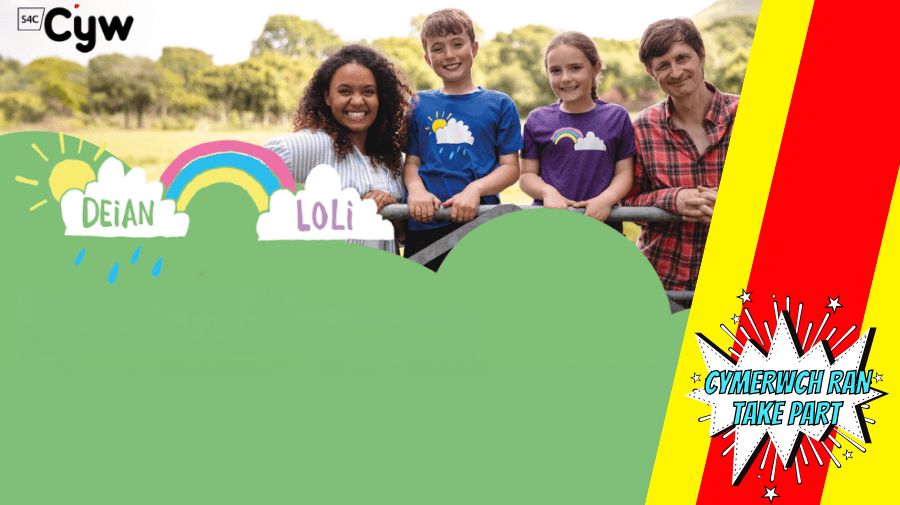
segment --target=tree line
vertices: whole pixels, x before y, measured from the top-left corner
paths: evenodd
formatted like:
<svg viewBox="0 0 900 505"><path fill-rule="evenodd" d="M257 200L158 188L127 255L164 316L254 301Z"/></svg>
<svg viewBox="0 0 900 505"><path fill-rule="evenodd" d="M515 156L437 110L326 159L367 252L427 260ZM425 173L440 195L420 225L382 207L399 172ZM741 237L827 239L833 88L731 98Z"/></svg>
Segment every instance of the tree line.
<svg viewBox="0 0 900 505"><path fill-rule="evenodd" d="M38 58L27 65L0 57L0 127L40 121L49 116L74 117L95 125L121 114L126 128L144 126L146 116L153 114L163 128L191 126L200 117L234 123L289 121L309 79L329 52L348 42L316 22L290 15L274 15L270 17L253 45L248 60L230 65L214 65L212 56L195 48L166 47L157 61L145 57L107 54L94 57L86 65L54 57ZM543 48L557 31L544 25L525 25L481 43L472 74L476 83L512 96L522 114L556 100L543 69ZM637 58L639 40L594 39L605 66L598 91L602 98L636 111L660 99L658 88ZM707 52L705 70L707 78L725 92L740 93L756 26L755 17L725 17L701 28ZM416 90L439 88L442 83L424 61L419 31L424 15L411 19L409 36L376 39L369 44L383 53L404 72ZM476 38L483 40L483 32L476 26Z"/></svg>

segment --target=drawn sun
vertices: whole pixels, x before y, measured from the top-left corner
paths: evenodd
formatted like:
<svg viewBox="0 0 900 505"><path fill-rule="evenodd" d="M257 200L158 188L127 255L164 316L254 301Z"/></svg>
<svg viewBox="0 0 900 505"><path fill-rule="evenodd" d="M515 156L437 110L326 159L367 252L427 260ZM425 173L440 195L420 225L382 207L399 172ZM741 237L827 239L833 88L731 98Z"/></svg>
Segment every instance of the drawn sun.
<svg viewBox="0 0 900 505"><path fill-rule="evenodd" d="M59 202L63 194L70 189L78 189L83 191L88 183L96 180L95 172L88 163L80 159L67 158L57 163L52 170L47 182L53 197ZM38 187L39 181L17 175L14 179L18 182ZM35 143L31 146L46 163L50 160ZM107 144L105 141L99 148L92 161L96 161L105 150ZM60 152L65 155L65 135L60 132ZM47 198L33 205L30 209L32 211L47 203ZM83 134L78 145L78 154L82 152Z"/></svg>
<svg viewBox="0 0 900 505"><path fill-rule="evenodd" d="M445 112L439 112L434 120L429 116L426 118L431 122L431 126L425 129L433 133L442 128L446 126L448 121L452 115L452 113L448 114ZM443 116L446 114L445 118Z"/></svg>

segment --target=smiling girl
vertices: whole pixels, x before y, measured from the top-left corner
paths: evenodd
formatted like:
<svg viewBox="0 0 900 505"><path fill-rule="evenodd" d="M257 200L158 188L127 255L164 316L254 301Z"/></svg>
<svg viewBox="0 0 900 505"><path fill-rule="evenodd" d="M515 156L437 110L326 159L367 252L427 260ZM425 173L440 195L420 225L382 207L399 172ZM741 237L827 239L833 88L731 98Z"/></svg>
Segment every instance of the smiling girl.
<svg viewBox="0 0 900 505"><path fill-rule="evenodd" d="M396 203L404 196L405 190L401 179L402 147L406 142L411 91L401 73L386 59L373 49L360 45L346 45L333 54L316 70L307 87L294 119L294 132L272 140L264 146L280 156L291 171L296 182L303 183L313 168L320 164L327 164L335 168L340 177L343 188L356 188L363 199L374 199L379 211L387 204ZM371 240L348 240L348 241L393 252L397 252L395 241Z"/></svg>
<svg viewBox="0 0 900 505"><path fill-rule="evenodd" d="M602 64L595 45L590 38L580 32L565 32L554 36L545 50L545 69L549 77L550 85L560 102L531 111L526 121L519 183L522 190L535 199L535 204L550 208L584 207L586 215L602 221L606 221L612 207L631 189L633 176L633 157L636 153L632 125L627 111L621 106L607 103L597 98L596 87ZM613 227L621 231L621 223L613 223Z"/></svg>

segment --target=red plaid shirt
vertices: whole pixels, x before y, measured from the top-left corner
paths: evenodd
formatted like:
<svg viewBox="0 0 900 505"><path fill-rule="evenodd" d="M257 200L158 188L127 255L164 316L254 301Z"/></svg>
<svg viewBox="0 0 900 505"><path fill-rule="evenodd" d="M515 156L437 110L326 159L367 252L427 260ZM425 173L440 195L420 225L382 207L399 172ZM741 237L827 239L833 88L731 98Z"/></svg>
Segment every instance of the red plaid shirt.
<svg viewBox="0 0 900 505"><path fill-rule="evenodd" d="M634 168L634 185L622 204L632 206L654 206L675 213L675 196L681 188L718 187L726 157L739 99L738 95L721 93L707 81L706 86L714 93L713 102L703 122L710 144L705 154L700 154L687 132L674 126L669 115L670 98L643 111L636 116L633 123L637 151ZM666 290L695 290L709 226L701 223L654 222L644 223L638 245L655 268Z"/></svg>

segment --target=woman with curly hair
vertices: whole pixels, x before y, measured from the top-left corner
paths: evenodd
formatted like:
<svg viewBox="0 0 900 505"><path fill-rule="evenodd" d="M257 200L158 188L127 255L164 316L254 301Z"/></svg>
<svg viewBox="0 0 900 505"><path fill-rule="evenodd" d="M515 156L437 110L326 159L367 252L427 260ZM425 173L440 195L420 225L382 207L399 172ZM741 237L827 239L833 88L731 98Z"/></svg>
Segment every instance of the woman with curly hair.
<svg viewBox="0 0 900 505"><path fill-rule="evenodd" d="M343 188L356 188L364 199L374 199L380 211L385 205L398 202L406 193L401 179L402 149L407 139L408 116L412 92L401 73L383 56L371 48L355 44L344 46L332 55L317 69L309 83L294 118L294 132L272 140L263 146L279 155L290 169L296 182L304 183L311 170L319 164L327 164L337 169ZM361 244L396 253L395 241L373 240L347 240L352 243Z"/></svg>

